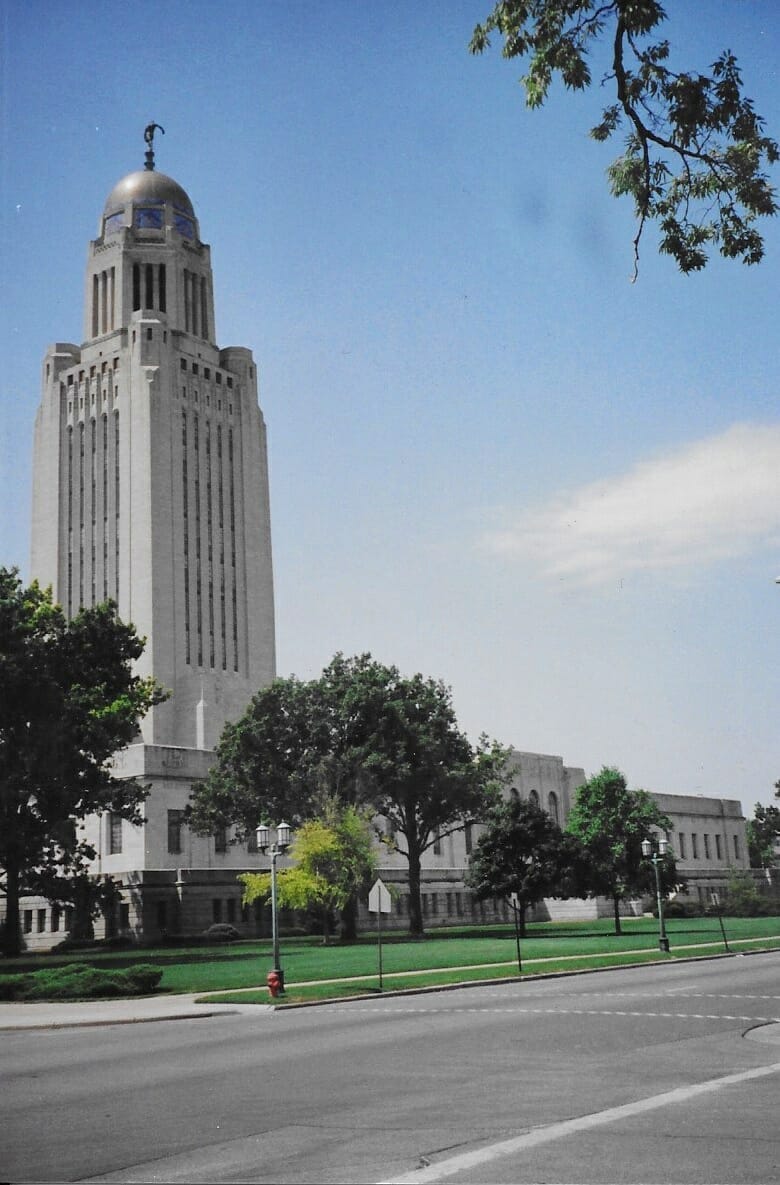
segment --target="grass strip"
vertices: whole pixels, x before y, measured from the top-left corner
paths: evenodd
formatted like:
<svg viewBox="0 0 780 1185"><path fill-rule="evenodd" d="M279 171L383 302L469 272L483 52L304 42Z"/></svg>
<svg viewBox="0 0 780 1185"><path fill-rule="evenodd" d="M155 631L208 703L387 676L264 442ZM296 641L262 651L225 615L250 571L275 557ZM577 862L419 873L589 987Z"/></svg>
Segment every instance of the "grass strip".
<svg viewBox="0 0 780 1185"><path fill-rule="evenodd" d="M384 975L384 993L398 991L480 982L499 979L527 979L559 973L574 973L695 957L696 950L708 955L722 953L713 947L722 946L722 941L677 948L666 955L655 949L643 951L619 952L575 958L569 957L535 960L523 960L523 973L518 975L517 964L493 964L481 967L465 967L411 974ZM284 997L279 999L277 1006L343 999L367 995L378 996L378 974L359 979L289 985ZM266 988L247 991L203 995L195 1003L214 1003L269 1004L272 1000ZM759 951L780 949L780 935L772 939L739 940L732 945L739 945L739 953L749 950Z"/></svg>
<svg viewBox="0 0 780 1185"><path fill-rule="evenodd" d="M124 970L140 961L164 971L160 990L171 994L229 992L246 988L264 992L264 980L273 962L268 940L252 940L219 947L140 948L97 955L94 951L52 956L38 955L6 960L0 966L0 989L6 976L61 966L63 962ZM516 952L513 926L490 926L480 930L434 930L422 940L397 933L383 942L383 961L387 987L400 975L413 976L412 986L421 982L420 975L437 977L424 982L458 982L465 979L516 975ZM651 917L623 919L623 935L615 936L611 918L580 922L531 924L521 945L524 968L551 969L558 960L562 967L596 967L605 956L611 965L631 964L630 953L646 950L648 959L658 954L658 921ZM282 963L288 985L320 981L353 980L376 986L377 954L375 935L364 934L355 942L323 946L317 937L286 936L282 941ZM704 954L723 949L719 925L715 918L671 919L667 926L673 953L682 948L688 957L700 945ZM724 918L729 945L736 950L776 943L780 928L780 918Z"/></svg>

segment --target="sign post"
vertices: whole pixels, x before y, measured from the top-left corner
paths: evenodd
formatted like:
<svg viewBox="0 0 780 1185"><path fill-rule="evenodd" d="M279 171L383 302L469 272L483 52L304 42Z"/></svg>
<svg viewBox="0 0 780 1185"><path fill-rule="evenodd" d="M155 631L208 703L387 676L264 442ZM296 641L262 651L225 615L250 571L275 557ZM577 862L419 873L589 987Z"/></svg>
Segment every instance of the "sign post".
<svg viewBox="0 0 780 1185"><path fill-rule="evenodd" d="M377 879L369 893L368 904L368 912L377 913L378 949L379 991L383 991L382 939L382 928L381 921L383 913L391 914L392 904L390 893L387 887L381 879Z"/></svg>
<svg viewBox="0 0 780 1185"><path fill-rule="evenodd" d="M710 894L711 898L711 902L716 911L719 921L724 944L725 950L730 953L723 920L719 894L716 890L712 890Z"/></svg>
<svg viewBox="0 0 780 1185"><path fill-rule="evenodd" d="M519 916L519 900L517 892L513 892L510 896L510 904L514 914L517 955L518 968L518 972L522 974L520 939Z"/></svg>

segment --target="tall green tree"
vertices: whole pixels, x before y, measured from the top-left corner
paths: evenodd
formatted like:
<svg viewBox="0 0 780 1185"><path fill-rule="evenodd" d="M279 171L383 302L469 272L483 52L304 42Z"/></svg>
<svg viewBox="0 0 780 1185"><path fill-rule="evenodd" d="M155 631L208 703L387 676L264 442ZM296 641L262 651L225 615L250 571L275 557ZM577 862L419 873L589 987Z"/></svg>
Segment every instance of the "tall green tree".
<svg viewBox="0 0 780 1185"><path fill-rule="evenodd" d="M338 654L318 679L304 685L296 680L279 680L255 696L243 718L225 729L210 776L193 790L190 819L195 830L207 833L219 825L238 824L240 836L264 818L298 824L316 816L322 793L345 804L366 805L388 822L396 850L409 860L410 932L423 932L420 890L421 856L437 841L483 814L502 775L505 751L483 739L474 748L459 729L448 688L441 682L418 675L404 678L395 666L385 666L366 654L350 658Z"/></svg>
<svg viewBox="0 0 780 1185"><path fill-rule="evenodd" d="M592 896L607 896L613 901L615 933L621 934L620 901L649 890L654 883L652 868L642 856L641 843L656 828L668 831L672 826L671 820L662 812L649 794L643 790L629 791L624 775L615 768L606 767L577 790L574 804L568 818L566 828L582 845L585 855L585 886ZM671 888L677 880L673 855L669 853L662 870L662 888Z"/></svg>
<svg viewBox="0 0 780 1185"><path fill-rule="evenodd" d="M773 806L766 807L761 804L755 804L754 818L747 823L747 838L751 868L771 868L778 862L775 852L776 841L780 838L780 808Z"/></svg>
<svg viewBox="0 0 780 1185"><path fill-rule="evenodd" d="M147 790L136 782L113 778L109 768L112 755L134 739L145 712L168 695L151 679L134 675L134 664L143 652L143 643L132 626L121 621L112 602L82 611L70 621L36 583L24 589L16 570L0 569L0 855L6 900L5 954L19 952L19 897L22 886L35 888L35 878L80 868L94 853L78 835L77 822L90 814L110 811L138 823Z"/></svg>
<svg viewBox="0 0 780 1185"><path fill-rule="evenodd" d="M378 864L370 820L366 812L351 805L344 806L332 799L321 805L321 817L304 822L294 836L290 851L293 865L277 872L277 893L280 906L295 910L312 910L321 917L324 943L329 939L332 911L344 911L360 893L367 892L377 874ZM244 886L244 904L267 900L272 892L270 872L240 874L238 878Z"/></svg>
<svg viewBox="0 0 780 1185"><path fill-rule="evenodd" d="M344 673L352 681L351 705L366 705L366 733L361 746L361 768L367 777L371 804L388 823L395 849L408 860L409 930L414 937L424 933L421 894L422 856L445 837L484 817L506 779L506 750L483 736L474 748L458 726L449 688L442 682L417 674L409 678L401 676L396 667L384 667L366 656L352 661Z"/></svg>
<svg viewBox="0 0 780 1185"><path fill-rule="evenodd" d="M477 900L517 896L520 931L524 936L527 910L546 897L564 897L579 880L582 855L580 846L573 836L564 834L548 813L535 803L511 797L493 805L485 817L485 829L479 838L466 874L466 883L472 890Z"/></svg>
<svg viewBox="0 0 780 1185"><path fill-rule="evenodd" d="M659 251L671 255L684 273L703 269L713 246L725 257L753 264L761 260L765 246L756 220L777 213L775 195L764 170L778 159L778 143L764 134L764 122L743 92L740 70L732 51L723 51L705 73L672 65L670 42L656 32L667 16L659 0L499 0L484 22L476 27L469 47L473 53L484 53L494 32L503 39L503 57L528 59L528 73L522 78L528 108L539 108L544 102L556 73L568 89L582 91L592 84L589 54L604 39L612 62L601 83L614 97L590 135L601 142L620 132L624 137L623 151L607 170L612 194L632 198L638 223L634 243L634 279L637 273L640 241L647 221L656 221L660 231Z"/></svg>

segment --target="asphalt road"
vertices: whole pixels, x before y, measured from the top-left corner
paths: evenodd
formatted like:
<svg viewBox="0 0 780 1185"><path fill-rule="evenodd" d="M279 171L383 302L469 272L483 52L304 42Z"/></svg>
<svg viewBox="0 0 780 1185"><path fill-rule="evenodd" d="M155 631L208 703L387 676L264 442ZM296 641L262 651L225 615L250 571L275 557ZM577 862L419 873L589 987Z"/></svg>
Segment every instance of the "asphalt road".
<svg viewBox="0 0 780 1185"><path fill-rule="evenodd" d="M728 1183L780 1181L780 1027L780 955L776 953L342 1004L319 1008L128 1025L1 1034L0 1178L13 1181L254 1182L527 1182Z"/></svg>

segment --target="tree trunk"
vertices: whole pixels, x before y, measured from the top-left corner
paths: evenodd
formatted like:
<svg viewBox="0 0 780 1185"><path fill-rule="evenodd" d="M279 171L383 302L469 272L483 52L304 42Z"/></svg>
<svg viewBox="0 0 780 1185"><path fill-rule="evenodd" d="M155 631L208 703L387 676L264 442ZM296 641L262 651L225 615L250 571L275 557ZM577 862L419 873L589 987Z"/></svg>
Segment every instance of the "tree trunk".
<svg viewBox="0 0 780 1185"><path fill-rule="evenodd" d="M622 934L619 906L620 899L616 894L613 897L614 914L615 930L615 934L619 936Z"/></svg>
<svg viewBox="0 0 780 1185"><path fill-rule="evenodd" d="M92 916L92 909L94 902L90 884L86 876L75 876L73 882L74 900L73 919L69 937L72 941L89 941L94 939L94 928Z"/></svg>
<svg viewBox="0 0 780 1185"><path fill-rule="evenodd" d="M20 922L19 897L19 869L9 865L6 869L6 915L3 933L3 955L7 957L13 957L21 953L22 941Z"/></svg>
<svg viewBox="0 0 780 1185"><path fill-rule="evenodd" d="M424 937L424 932L421 899L421 862L420 853L412 848L410 843L409 848L408 862L409 870L408 876L409 890L409 932L412 937Z"/></svg>
<svg viewBox="0 0 780 1185"><path fill-rule="evenodd" d="M351 941L357 939L357 928L358 904L357 895L353 895L349 899L345 906L341 912L341 917L340 936L342 940Z"/></svg>
<svg viewBox="0 0 780 1185"><path fill-rule="evenodd" d="M518 907L519 919L519 933L522 938L526 938L526 905L524 903Z"/></svg>

